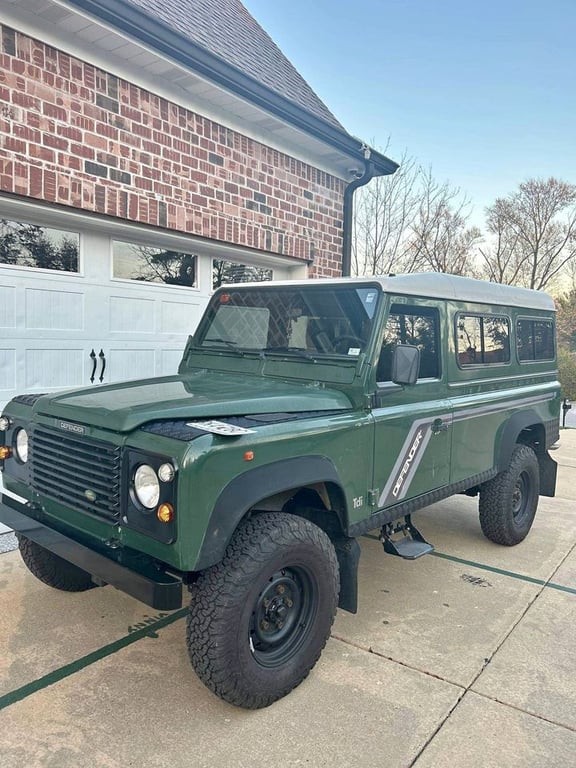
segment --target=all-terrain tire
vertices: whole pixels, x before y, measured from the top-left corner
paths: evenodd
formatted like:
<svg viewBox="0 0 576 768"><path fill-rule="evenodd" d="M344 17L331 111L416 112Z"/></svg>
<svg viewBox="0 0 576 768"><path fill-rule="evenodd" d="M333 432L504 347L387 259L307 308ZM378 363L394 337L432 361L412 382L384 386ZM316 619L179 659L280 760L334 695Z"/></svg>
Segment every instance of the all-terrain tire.
<svg viewBox="0 0 576 768"><path fill-rule="evenodd" d="M334 547L325 533L311 522L286 513L261 513L244 520L236 531L221 562L203 572L190 588L192 596L187 624L187 643L191 663L202 682L219 697L235 705L252 709L266 707L287 694L304 680L318 659L327 641L336 611L339 592L339 569Z"/></svg>
<svg viewBox="0 0 576 768"><path fill-rule="evenodd" d="M34 576L47 585L60 590L72 592L86 591L96 586L92 581L90 574L40 546L17 532L18 545L24 563Z"/></svg>
<svg viewBox="0 0 576 768"><path fill-rule="evenodd" d="M493 542L507 546L513 546L524 540L531 528L536 512L539 494L539 464L533 449L526 445L517 445L513 451L509 466L494 478L483 485L480 490L479 513L481 527L485 536Z"/></svg>

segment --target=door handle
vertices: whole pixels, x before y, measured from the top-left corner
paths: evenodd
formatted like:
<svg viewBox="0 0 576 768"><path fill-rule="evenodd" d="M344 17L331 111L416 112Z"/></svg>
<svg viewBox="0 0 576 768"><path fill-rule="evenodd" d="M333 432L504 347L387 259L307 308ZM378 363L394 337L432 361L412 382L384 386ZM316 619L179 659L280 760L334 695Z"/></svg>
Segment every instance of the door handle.
<svg viewBox="0 0 576 768"><path fill-rule="evenodd" d="M437 435L443 432L447 432L449 428L449 422L444 422L440 419L436 419L432 424L431 430L433 435Z"/></svg>
<svg viewBox="0 0 576 768"><path fill-rule="evenodd" d="M105 354L101 348L99 355L97 356L100 358L102 365L100 373L99 380L101 383L103 382L104 374L106 367L106 359Z"/></svg>
<svg viewBox="0 0 576 768"><path fill-rule="evenodd" d="M97 364L97 357L95 352L93 348L89 356L91 358L93 366L90 378L90 383L94 383L95 376Z"/></svg>

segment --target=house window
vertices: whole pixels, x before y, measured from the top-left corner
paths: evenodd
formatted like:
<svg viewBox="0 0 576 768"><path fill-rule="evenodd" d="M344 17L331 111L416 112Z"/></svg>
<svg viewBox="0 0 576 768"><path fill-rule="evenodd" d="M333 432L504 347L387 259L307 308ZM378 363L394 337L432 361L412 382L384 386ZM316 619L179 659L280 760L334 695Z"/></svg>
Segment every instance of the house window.
<svg viewBox="0 0 576 768"><path fill-rule="evenodd" d="M477 365L498 364L510 362L510 323L507 317L487 315L458 315L456 320L457 330L457 354L458 364L462 367Z"/></svg>
<svg viewBox="0 0 576 768"><path fill-rule="evenodd" d="M272 269L265 268L236 263L224 260L213 260L213 271L212 273L214 289L226 284L253 282L268 281L273 280L273 273Z"/></svg>
<svg viewBox="0 0 576 768"><path fill-rule="evenodd" d="M434 378L440 378L439 329L439 319L437 310L425 307L413 307L402 305L392 305L388 318L382 347L377 367L377 382L384 382L391 381L392 371L392 361L394 349L398 344L407 344L415 346L420 350L420 360L419 379Z"/></svg>
<svg viewBox="0 0 576 768"><path fill-rule="evenodd" d="M554 360L555 356L554 327L554 323L550 320L521 319L517 321L517 343L518 357L521 362L546 360L549 361Z"/></svg>
<svg viewBox="0 0 576 768"><path fill-rule="evenodd" d="M75 273L79 273L79 233L56 229L28 223L11 220L0 219L0 265L51 270Z"/></svg>
<svg viewBox="0 0 576 768"><path fill-rule="evenodd" d="M169 249L124 242L114 240L113 245L113 274L114 278L189 287L196 287L196 255Z"/></svg>

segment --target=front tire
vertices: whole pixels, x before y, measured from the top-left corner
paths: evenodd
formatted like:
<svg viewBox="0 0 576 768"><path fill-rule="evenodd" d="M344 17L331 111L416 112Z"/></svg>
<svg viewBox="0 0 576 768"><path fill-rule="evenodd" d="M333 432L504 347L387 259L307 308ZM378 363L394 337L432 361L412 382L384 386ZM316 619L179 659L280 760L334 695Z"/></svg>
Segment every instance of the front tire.
<svg viewBox="0 0 576 768"><path fill-rule="evenodd" d="M482 486L480 491L479 512L481 528L485 536L493 542L507 546L513 546L524 540L531 528L536 512L539 494L539 464L533 449L526 445L517 445L514 450L508 468L493 479Z"/></svg>
<svg viewBox="0 0 576 768"><path fill-rule="evenodd" d="M338 563L333 546L324 532L308 521L285 513L260 513L242 522L230 542L222 562L204 571L190 589L192 596L187 625L187 642L191 663L203 683L221 698L237 706L253 709L265 707L284 696L303 681L318 659L327 641L336 610L339 591Z"/></svg>
<svg viewBox="0 0 576 768"><path fill-rule="evenodd" d="M90 574L40 546L22 535L17 533L18 544L21 556L27 568L34 576L47 585L60 590L72 592L86 591L96 586L92 580Z"/></svg>

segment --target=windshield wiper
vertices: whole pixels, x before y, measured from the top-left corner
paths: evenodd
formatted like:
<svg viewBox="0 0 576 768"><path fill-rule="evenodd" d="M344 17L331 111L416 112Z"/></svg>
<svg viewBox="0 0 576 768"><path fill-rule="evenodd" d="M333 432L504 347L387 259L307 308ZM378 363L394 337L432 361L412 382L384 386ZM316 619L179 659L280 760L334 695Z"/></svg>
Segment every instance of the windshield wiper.
<svg viewBox="0 0 576 768"><path fill-rule="evenodd" d="M311 360L315 360L315 356L306 350L302 348L298 347L284 346L276 346L272 347L268 347L262 350L262 353L287 353L296 355L305 359Z"/></svg>
<svg viewBox="0 0 576 768"><path fill-rule="evenodd" d="M210 338L212 339L205 338L203 341L201 346L204 347L204 344L210 345L211 344L223 344L236 353L241 356L244 356L244 351L237 348L238 343L232 340L220 338Z"/></svg>

